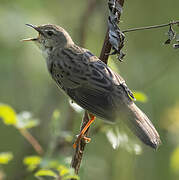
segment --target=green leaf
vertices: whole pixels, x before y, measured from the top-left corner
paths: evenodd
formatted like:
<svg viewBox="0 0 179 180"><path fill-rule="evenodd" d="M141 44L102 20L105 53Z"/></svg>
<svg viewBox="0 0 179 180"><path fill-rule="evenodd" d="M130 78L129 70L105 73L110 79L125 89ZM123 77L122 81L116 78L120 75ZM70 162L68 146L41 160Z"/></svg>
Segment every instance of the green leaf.
<svg viewBox="0 0 179 180"><path fill-rule="evenodd" d="M52 118L55 119L59 119L60 118L60 114L59 109L58 111L57 109L53 111Z"/></svg>
<svg viewBox="0 0 179 180"><path fill-rule="evenodd" d="M41 157L37 156L28 156L24 158L23 162L27 167L28 165L28 170L33 171L36 167L37 169L37 167L41 162Z"/></svg>
<svg viewBox="0 0 179 180"><path fill-rule="evenodd" d="M12 108L9 106L4 104L0 104L0 118L2 118L3 122L7 125L15 125L17 121L16 114L16 113L13 108Z"/></svg>
<svg viewBox="0 0 179 180"><path fill-rule="evenodd" d="M137 91L133 92L133 94L137 102L138 101L143 103L147 102L148 98L147 97L143 92L142 92Z"/></svg>
<svg viewBox="0 0 179 180"><path fill-rule="evenodd" d="M35 173L36 178L37 177L43 176L47 176L50 177L48 176L56 178L58 177L56 173L55 173L51 170L45 169L41 169L39 170Z"/></svg>
<svg viewBox="0 0 179 180"><path fill-rule="evenodd" d="M10 152L2 152L4 153L0 153L0 164L8 164L9 162L9 161L13 159L13 154Z"/></svg>
<svg viewBox="0 0 179 180"><path fill-rule="evenodd" d="M49 167L52 168L57 169L59 165L59 161L55 160L51 160L49 163Z"/></svg>
<svg viewBox="0 0 179 180"><path fill-rule="evenodd" d="M178 175L179 173L179 145L173 152L171 155L170 160L170 166L173 172L177 173Z"/></svg>
<svg viewBox="0 0 179 180"><path fill-rule="evenodd" d="M63 176L69 173L69 169L66 167L62 165L61 165L60 166L59 165L57 169L59 172L61 177L62 176Z"/></svg>
<svg viewBox="0 0 179 180"><path fill-rule="evenodd" d="M17 122L16 127L20 129L27 129L35 127L38 125L39 125L39 121L40 120L36 119L33 118L31 113L29 112L23 112L19 114L18 114L17 118Z"/></svg>
<svg viewBox="0 0 179 180"><path fill-rule="evenodd" d="M63 178L61 179L66 180L74 179L79 180L80 179L78 175L76 175L73 168L68 168L68 173L67 173L62 176ZM61 173L60 174L61 176Z"/></svg>
<svg viewBox="0 0 179 180"><path fill-rule="evenodd" d="M79 176L75 175L70 175L66 176L62 179L65 180L71 180L69 179L79 180L80 179Z"/></svg>

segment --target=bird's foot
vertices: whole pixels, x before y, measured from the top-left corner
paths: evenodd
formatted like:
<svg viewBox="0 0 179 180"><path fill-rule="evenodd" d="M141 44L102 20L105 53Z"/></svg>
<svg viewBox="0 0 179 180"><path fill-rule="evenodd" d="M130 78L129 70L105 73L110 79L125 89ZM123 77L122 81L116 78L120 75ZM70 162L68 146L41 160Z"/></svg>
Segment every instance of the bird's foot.
<svg viewBox="0 0 179 180"><path fill-rule="evenodd" d="M82 139L86 142L84 143L89 143L91 140L91 138L89 138L81 134L80 134L76 136L78 137L77 138L73 145L73 148L76 149L76 148L79 144Z"/></svg>
<svg viewBox="0 0 179 180"><path fill-rule="evenodd" d="M88 129L92 123L95 119L95 116L91 114L89 114L90 119L89 120L88 122L82 130L78 136L74 144L73 145L74 150L77 146L78 145L79 145L81 139L84 139L86 143L88 143L92 140L91 139L85 136L85 134Z"/></svg>

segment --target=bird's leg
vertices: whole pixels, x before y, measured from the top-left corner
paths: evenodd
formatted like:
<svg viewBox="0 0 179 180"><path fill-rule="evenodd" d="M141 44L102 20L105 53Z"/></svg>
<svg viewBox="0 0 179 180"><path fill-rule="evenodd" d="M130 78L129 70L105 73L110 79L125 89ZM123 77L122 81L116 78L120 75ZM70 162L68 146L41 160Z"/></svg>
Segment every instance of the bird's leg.
<svg viewBox="0 0 179 180"><path fill-rule="evenodd" d="M88 122L82 130L78 136L78 137L74 144L73 143L73 148L76 148L82 138L87 141L89 142L92 140L89 138L84 136L85 133L91 124L92 124L96 117L94 115L90 114L89 115L90 118Z"/></svg>

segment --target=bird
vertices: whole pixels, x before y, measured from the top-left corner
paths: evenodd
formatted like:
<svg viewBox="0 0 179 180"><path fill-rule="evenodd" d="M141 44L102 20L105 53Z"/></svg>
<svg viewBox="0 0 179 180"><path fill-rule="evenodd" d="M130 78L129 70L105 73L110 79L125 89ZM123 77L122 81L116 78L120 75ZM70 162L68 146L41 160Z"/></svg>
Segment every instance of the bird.
<svg viewBox="0 0 179 180"><path fill-rule="evenodd" d="M94 120L96 116L109 122L115 123L117 119L122 119L136 136L145 144L155 149L157 149L161 142L160 137L154 126L145 113L140 110L135 103L135 99L131 90L129 89L124 80L119 74L115 72L96 56L87 49L81 47L75 44L67 31L59 26L51 24L40 25L38 26L30 24L25 24L38 32L38 37L23 39L23 41L32 41L39 47L46 62L47 68L52 78L60 89L75 102L89 113L89 121L83 129L78 137L82 137L88 128Z"/></svg>

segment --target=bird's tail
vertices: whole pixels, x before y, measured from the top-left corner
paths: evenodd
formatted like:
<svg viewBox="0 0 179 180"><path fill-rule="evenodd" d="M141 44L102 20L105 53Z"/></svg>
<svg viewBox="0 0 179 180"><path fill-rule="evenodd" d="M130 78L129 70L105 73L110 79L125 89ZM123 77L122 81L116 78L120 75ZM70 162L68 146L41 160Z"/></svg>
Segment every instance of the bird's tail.
<svg viewBox="0 0 179 180"><path fill-rule="evenodd" d="M129 127L140 140L147 145L151 146L152 148L157 149L157 148L161 142L159 135L157 131L152 123L149 119L134 103L131 103L126 106L129 106L125 108L125 111L127 111L127 119L128 123L127 123Z"/></svg>

